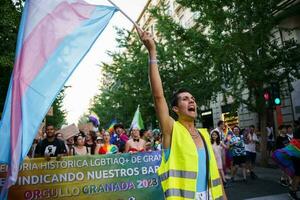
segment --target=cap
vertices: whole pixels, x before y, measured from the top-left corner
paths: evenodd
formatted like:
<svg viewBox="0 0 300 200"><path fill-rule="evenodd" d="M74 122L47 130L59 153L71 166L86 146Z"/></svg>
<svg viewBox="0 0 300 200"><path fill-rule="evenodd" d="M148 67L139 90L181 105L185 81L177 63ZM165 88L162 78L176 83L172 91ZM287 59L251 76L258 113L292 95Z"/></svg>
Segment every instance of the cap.
<svg viewBox="0 0 300 200"><path fill-rule="evenodd" d="M95 139L98 140L102 140L103 138L99 136Z"/></svg>

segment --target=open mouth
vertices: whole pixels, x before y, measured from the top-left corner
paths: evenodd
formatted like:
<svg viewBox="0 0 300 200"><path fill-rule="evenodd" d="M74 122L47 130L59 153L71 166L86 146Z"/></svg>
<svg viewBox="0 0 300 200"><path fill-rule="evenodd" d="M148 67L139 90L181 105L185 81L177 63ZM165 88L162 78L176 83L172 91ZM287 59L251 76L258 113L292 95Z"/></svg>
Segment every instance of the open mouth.
<svg viewBox="0 0 300 200"><path fill-rule="evenodd" d="M189 106L188 111L195 112L195 107L190 107Z"/></svg>

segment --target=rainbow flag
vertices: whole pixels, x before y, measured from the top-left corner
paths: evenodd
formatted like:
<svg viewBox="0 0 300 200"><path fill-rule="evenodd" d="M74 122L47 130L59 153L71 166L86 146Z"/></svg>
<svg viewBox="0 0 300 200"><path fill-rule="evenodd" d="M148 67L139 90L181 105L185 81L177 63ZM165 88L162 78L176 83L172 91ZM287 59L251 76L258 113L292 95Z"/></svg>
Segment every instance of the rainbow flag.
<svg viewBox="0 0 300 200"><path fill-rule="evenodd" d="M103 144L105 145L101 146L98 153L101 154L116 154L118 152L118 148L117 146L112 144L107 145Z"/></svg>
<svg viewBox="0 0 300 200"><path fill-rule="evenodd" d="M298 158L300 159L300 140L298 139L293 139L289 142L291 143L285 147L281 149L276 150L272 155L273 160L278 164L278 166L290 176L293 177L295 172L293 161L293 157Z"/></svg>
<svg viewBox="0 0 300 200"><path fill-rule="evenodd" d="M114 131L114 125L117 124L117 120L115 119L113 119L110 123L110 124L107 130L109 133L113 133Z"/></svg>
<svg viewBox="0 0 300 200"><path fill-rule="evenodd" d="M34 138L43 119L57 95L67 80L92 46L107 25L117 9L109 6L93 5L81 0L26 0L19 29L14 67L7 95L4 109L0 126L0 137L2 142L0 146L0 163L5 163L9 165L8 173L8 177L2 190L0 199L7 199L7 189L16 182L20 162L24 160L32 144Z"/></svg>

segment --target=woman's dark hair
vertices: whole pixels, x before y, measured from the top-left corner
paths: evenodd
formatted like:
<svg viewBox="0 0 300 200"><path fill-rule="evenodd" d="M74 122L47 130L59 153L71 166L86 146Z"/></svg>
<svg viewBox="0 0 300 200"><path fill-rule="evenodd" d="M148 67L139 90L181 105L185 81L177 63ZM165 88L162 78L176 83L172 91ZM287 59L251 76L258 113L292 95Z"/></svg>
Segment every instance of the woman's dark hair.
<svg viewBox="0 0 300 200"><path fill-rule="evenodd" d="M74 139L74 143L76 143L77 145L78 137L81 136L83 138L85 138L85 133L81 131L79 132L81 133L77 133L79 134L75 136Z"/></svg>
<svg viewBox="0 0 300 200"><path fill-rule="evenodd" d="M240 135L242 132L242 131L239 126L235 125L232 129L233 130L236 128L240 129L239 130ZM243 131L244 131L244 130L243 129Z"/></svg>
<svg viewBox="0 0 300 200"><path fill-rule="evenodd" d="M224 121L223 120L219 120L217 124L218 128L221 124L224 124Z"/></svg>
<svg viewBox="0 0 300 200"><path fill-rule="evenodd" d="M171 114L170 112L171 117L175 119L176 120L178 120L178 116L177 115L172 109L174 106L178 106L179 94L184 93L186 92L191 94L192 96L192 94L189 90L182 88L178 90L174 93L173 94L171 98Z"/></svg>
<svg viewBox="0 0 300 200"><path fill-rule="evenodd" d="M171 102L171 107L177 106L178 104L179 94L186 92L192 94L189 90L182 88L178 90L172 95Z"/></svg>
<svg viewBox="0 0 300 200"><path fill-rule="evenodd" d="M217 137L216 140L216 144L219 145L220 143L220 136L218 131L214 130L213 130L210 135L211 135L211 144L215 143L214 142L212 136L213 133L216 133Z"/></svg>

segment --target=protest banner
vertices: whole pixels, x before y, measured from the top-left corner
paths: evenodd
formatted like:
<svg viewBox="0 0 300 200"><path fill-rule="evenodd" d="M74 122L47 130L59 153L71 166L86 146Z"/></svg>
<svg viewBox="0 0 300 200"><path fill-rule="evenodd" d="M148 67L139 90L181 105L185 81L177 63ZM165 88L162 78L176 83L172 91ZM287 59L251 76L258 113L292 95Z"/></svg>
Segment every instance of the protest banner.
<svg viewBox="0 0 300 200"><path fill-rule="evenodd" d="M163 200L163 194L156 171L161 161L161 155L159 151L154 152L150 152L131 154L96 155L65 157L59 162L54 158L46 162L44 158L26 159L20 167L19 175L16 184L9 189L9 199L13 200L18 199L30 200L53 199L80 199L121 200ZM3 186L7 170L5 165L0 165L0 186Z"/></svg>

